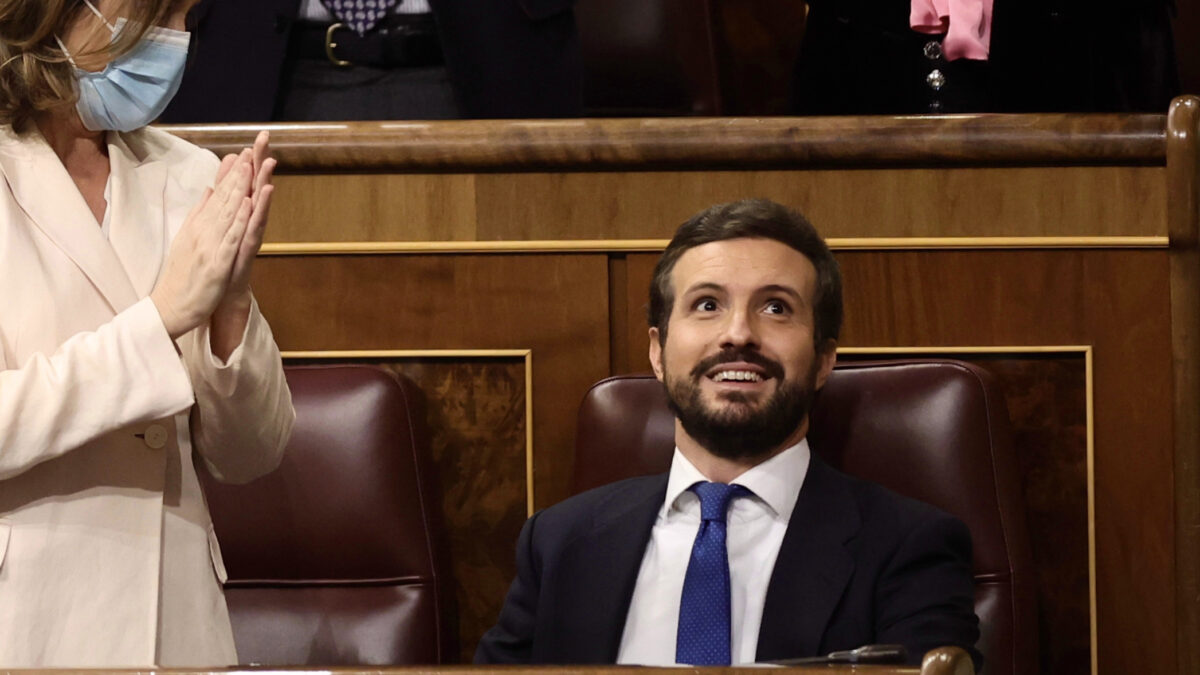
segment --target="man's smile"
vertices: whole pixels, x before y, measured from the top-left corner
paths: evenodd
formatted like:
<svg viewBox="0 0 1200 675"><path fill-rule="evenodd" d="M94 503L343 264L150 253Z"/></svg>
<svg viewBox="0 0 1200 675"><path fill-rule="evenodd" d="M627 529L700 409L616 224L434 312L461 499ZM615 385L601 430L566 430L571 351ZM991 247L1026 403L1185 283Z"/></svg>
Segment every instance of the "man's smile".
<svg viewBox="0 0 1200 675"><path fill-rule="evenodd" d="M709 369L705 374L705 378L717 386L718 391L730 391L747 392L761 389L765 382L774 378L769 369L757 364L744 361L732 361L717 365Z"/></svg>

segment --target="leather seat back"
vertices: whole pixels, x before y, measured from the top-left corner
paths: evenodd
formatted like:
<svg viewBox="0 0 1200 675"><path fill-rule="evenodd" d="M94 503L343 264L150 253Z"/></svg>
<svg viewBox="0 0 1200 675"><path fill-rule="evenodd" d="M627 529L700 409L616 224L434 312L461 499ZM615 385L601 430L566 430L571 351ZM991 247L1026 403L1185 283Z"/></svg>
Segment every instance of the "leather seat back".
<svg viewBox="0 0 1200 675"><path fill-rule="evenodd" d="M362 366L286 367L297 415L294 431L279 469L245 486L220 485L203 473L205 491L228 573L226 592L239 658L243 664L335 666L443 663L455 659L455 636L438 492L432 471L423 395L413 383L377 368Z"/></svg>

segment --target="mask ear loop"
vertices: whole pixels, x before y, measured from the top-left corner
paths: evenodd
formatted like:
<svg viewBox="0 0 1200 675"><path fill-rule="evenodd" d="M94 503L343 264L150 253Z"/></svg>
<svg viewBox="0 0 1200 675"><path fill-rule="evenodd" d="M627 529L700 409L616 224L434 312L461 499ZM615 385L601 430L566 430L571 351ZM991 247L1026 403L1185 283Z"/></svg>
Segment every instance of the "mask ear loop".
<svg viewBox="0 0 1200 675"><path fill-rule="evenodd" d="M116 27L111 23L107 19L90 0L84 0L86 5L115 35L116 31Z"/></svg>
<svg viewBox="0 0 1200 675"><path fill-rule="evenodd" d="M84 0L85 4L96 17L100 19L111 32L116 33L116 27L107 20L107 19L90 0ZM69 62L74 68L79 69L71 54L58 35L53 36L57 43Z"/></svg>
<svg viewBox="0 0 1200 675"><path fill-rule="evenodd" d="M78 66L74 60L72 56L65 45L57 35L55 35L54 38L70 64L75 68L78 69Z"/></svg>

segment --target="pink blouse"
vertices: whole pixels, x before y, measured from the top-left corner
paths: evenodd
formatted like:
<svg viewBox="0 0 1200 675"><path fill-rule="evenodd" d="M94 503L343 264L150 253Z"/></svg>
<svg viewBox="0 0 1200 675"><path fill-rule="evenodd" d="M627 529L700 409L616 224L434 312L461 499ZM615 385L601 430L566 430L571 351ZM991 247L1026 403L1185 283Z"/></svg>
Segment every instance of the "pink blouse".
<svg viewBox="0 0 1200 675"><path fill-rule="evenodd" d="M946 34L942 44L943 53L948 61L964 58L976 60L987 60L989 52L993 0L911 0L910 26L917 32L931 34Z"/></svg>

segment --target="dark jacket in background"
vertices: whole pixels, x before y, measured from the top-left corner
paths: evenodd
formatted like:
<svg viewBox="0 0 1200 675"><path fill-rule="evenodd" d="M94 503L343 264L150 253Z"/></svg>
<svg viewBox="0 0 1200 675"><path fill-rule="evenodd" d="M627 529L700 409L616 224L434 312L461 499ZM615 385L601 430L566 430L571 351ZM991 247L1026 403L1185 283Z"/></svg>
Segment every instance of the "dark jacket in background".
<svg viewBox="0 0 1200 675"><path fill-rule="evenodd" d="M572 0L430 0L438 24L447 66L464 117L572 117L582 113L582 68ZM189 16L193 34L193 55L178 94L162 117L163 122L213 122L268 121L274 118L290 31L299 11L299 0L201 0Z"/></svg>

